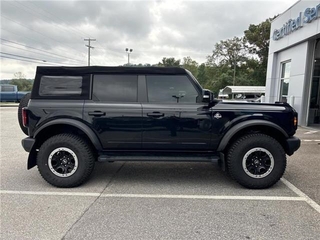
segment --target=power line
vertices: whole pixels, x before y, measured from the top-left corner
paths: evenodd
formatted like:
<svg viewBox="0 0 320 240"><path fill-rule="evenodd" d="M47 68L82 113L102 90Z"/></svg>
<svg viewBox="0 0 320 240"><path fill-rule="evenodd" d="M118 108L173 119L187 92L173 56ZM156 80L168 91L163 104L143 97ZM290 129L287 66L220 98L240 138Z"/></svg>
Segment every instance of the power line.
<svg viewBox="0 0 320 240"><path fill-rule="evenodd" d="M34 3L31 4L35 7L32 7L29 5L22 4L21 2L15 1L15 3L20 5L22 6L13 5L11 1L10 5L21 8L21 6L26 7L21 9L23 9L23 10L33 14L34 13L35 13L42 18L40 18L42 21L44 16L47 19L49 19L54 22L58 24L60 24L55 20L58 19L64 22L65 22L64 20L58 17L53 15L53 14L46 10L41 8ZM74 27L70 26L67 27L72 30L73 33L78 35L79 36L83 37L89 35L87 34L82 31L81 31ZM59 26L54 26L59 28L65 31L67 31L67 30ZM101 46L104 51L106 49L97 41L100 46ZM24 8L27 8L31 10L32 11L30 11ZM48 16L48 14L54 17L55 18ZM108 59L114 63L113 61L108 58ZM43 12L41 12L37 11L39 10ZM91 60L92 62L94 61L92 60ZM43 14L44 13L46 14ZM69 34L69 31L68 32Z"/></svg>
<svg viewBox="0 0 320 240"><path fill-rule="evenodd" d="M32 10L33 11L37 12L38 17L39 15L43 16L48 19L49 19L54 22L58 24L61 24L56 21L57 18L63 22L67 22L66 21L54 15L48 11L45 11L47 10L41 8L34 3L30 2L34 7L32 7L29 5L22 4L21 2L15 1L17 3ZM74 32L73 33L81 37L82 39L84 36L88 36L89 35L78 29L73 27L68 24L65 24L69 26L67 27ZM58 25L59 26L55 26L65 31L67 31L68 30L61 27ZM44 13L39 12L38 10L42 11ZM53 17L48 16L48 14L52 16ZM67 32L70 33L70 31ZM43 20L42 17L41 19ZM82 54L84 55L83 52Z"/></svg>
<svg viewBox="0 0 320 240"><path fill-rule="evenodd" d="M55 39L45 35L42 33L37 31L22 24L3 15L0 16L5 19L6 19L15 23L34 32L35 32L45 37L53 40L57 42L62 43L60 42Z"/></svg>
<svg viewBox="0 0 320 240"><path fill-rule="evenodd" d="M0 58L10 59L20 61L29 62L34 63L38 63L39 65L39 62L29 60L14 58L15 57L4 56L0 55ZM54 66L54 64L49 63L45 63L41 62L41 64L49 65Z"/></svg>
<svg viewBox="0 0 320 240"><path fill-rule="evenodd" d="M21 46L32 49L43 52L48 53L51 55L53 55L64 58L70 60L80 62L84 62L81 60L75 59L63 56L58 54L52 53L51 52L40 49L30 46L22 44L9 40L2 38L0 38L0 40L7 42L8 42Z"/></svg>
<svg viewBox="0 0 320 240"><path fill-rule="evenodd" d="M33 51L17 47L7 44L1 42L2 45L12 48L17 49L28 52L35 54L41 55L47 57L52 58L52 56L41 53L40 53ZM64 60L60 58L61 59L56 59L60 61L66 61Z"/></svg>
<svg viewBox="0 0 320 240"><path fill-rule="evenodd" d="M47 44L45 44L45 43L35 39L29 37L23 36L20 34L18 34L8 30L1 27L0 29L8 32L15 35L15 36L19 36L33 41L33 42L37 42L49 48L51 48L52 47ZM30 48L41 51L50 53L52 55L56 55L71 60L73 59L65 56L58 55L54 53L40 49L39 49L29 46L24 45L19 43L4 39L1 40L5 41L19 45ZM81 62L84 60L76 60L78 59L74 60L75 61Z"/></svg>
<svg viewBox="0 0 320 240"><path fill-rule="evenodd" d="M61 65L61 63L57 63L55 62L49 61L42 59L28 57L20 55L10 53L0 52L0 54L8 55L9 56L21 58L35 61L46 62L52 63L56 64Z"/></svg>
<svg viewBox="0 0 320 240"><path fill-rule="evenodd" d="M15 4L20 4L18 5L14 5L13 2L9 2L12 6L17 7L21 9L34 15L34 13L38 15L42 21L47 22L45 23L51 24L51 22L49 22L43 19L43 15L46 18L51 20L53 22L58 24L53 25L53 27L61 29L69 34L70 34L70 31L67 29L60 26L58 22L54 19L48 16L47 15L47 14L40 13L35 9L31 7L28 5L22 4L21 2L15 1ZM70 26L67 27L70 29ZM83 37L81 36L80 36L81 38ZM82 54L84 55L83 52ZM22 6L19 6L20 5ZM29 9L31 10L28 10ZM79 37L79 34L78 35Z"/></svg>
<svg viewBox="0 0 320 240"><path fill-rule="evenodd" d="M29 37L23 36L20 34L18 34L8 30L9 29L4 29L2 26L0 29L4 31L6 31L17 36L19 36L33 41L36 42L43 44L45 46L50 47L49 45L44 43L45 42L40 42L39 40L35 40L35 39Z"/></svg>
<svg viewBox="0 0 320 240"><path fill-rule="evenodd" d="M64 31L68 31L69 34L70 32L66 29L64 28L59 26L60 23L57 22L56 19L60 19L60 20L65 22L65 21L49 12L41 8L34 3L31 4L34 6L27 5L17 1L15 1L13 5L13 2L6 2L13 6L17 8L21 9L26 12L30 13L33 15L35 14L40 17L41 20L50 24L51 22L46 21L48 20L43 19L43 17L52 21L53 22L58 23L54 25L54 27L62 29ZM45 35L40 32L26 26L6 16L2 16L2 17L19 25L30 30L39 34L47 38L49 38L57 42L62 43L55 39ZM76 28L72 27L69 24L68 28L75 34L82 37L84 35L89 35L81 31ZM94 59L90 59L89 61L95 62ZM98 43L101 47L102 46L103 50L105 50L102 45ZM55 18L48 16L48 14L54 17ZM71 60L71 57L67 59ZM9 32L11 31L5 30ZM12 33L16 35L18 34ZM41 12L37 11L40 10ZM90 47L89 50L90 52ZM77 60L80 61L82 60ZM112 60L111 61L114 63Z"/></svg>
<svg viewBox="0 0 320 240"><path fill-rule="evenodd" d="M51 12L44 10L46 9L41 8L38 6L33 2L28 2L30 3L38 9L45 13L46 13L46 15L41 13L39 14L43 14L42 15L47 17L56 22L55 18L56 19L58 19L64 22L66 22L65 20L60 18L60 17L57 16L52 14ZM74 27L69 26L69 28L74 29L75 34L77 34L79 36L83 38L84 36L88 36L88 34ZM54 18L49 17L47 14L51 15ZM35 9L34 7L33 9Z"/></svg>
<svg viewBox="0 0 320 240"><path fill-rule="evenodd" d="M101 48L97 48L97 49L101 49L105 51L106 51L107 48L105 47L97 40L96 42L101 46ZM105 57L114 64L117 65L112 59L111 61L109 57ZM117 53L119 53L118 51Z"/></svg>
<svg viewBox="0 0 320 240"><path fill-rule="evenodd" d="M20 2L16 1L14 3L21 5L22 6L14 5L13 2L9 2L12 6L19 7L21 9L22 9L27 12L34 14L34 13L42 18L39 19L43 20L43 17L47 18L56 23L58 22L53 18L49 17L48 14L45 14L41 13L34 8L29 5L26 5ZM56 27L68 32L69 34L70 32L63 28L58 25L54 27ZM76 33L76 34L82 38L83 36ZM68 28L71 28L69 25ZM29 9L31 10L26 10ZM46 12L48 13L47 10ZM45 22L47 22L46 20Z"/></svg>
<svg viewBox="0 0 320 240"><path fill-rule="evenodd" d="M28 29L41 35L45 37L53 40L63 45L68 47L69 48L71 47L69 46L68 46L62 43L55 39L45 35L42 33L37 31L22 24L3 15L0 16L3 17L3 18L13 22L23 27ZM73 49L72 47L71 49Z"/></svg>
<svg viewBox="0 0 320 240"><path fill-rule="evenodd" d="M30 8L29 6L28 8L36 11L43 16L44 16L48 19L50 19L55 22L57 23L59 23L55 20L58 19L65 22L66 21L54 15L48 11L45 11L47 10L41 8L34 3L30 2L38 9L41 10L41 11L46 13L46 15L41 13L34 8L32 7ZM83 32L74 27L69 26L69 27L73 32L73 33L78 35L79 36L83 37L84 36L88 36L89 34ZM26 7L28 7L27 6L21 3L16 1L17 3ZM48 16L48 14L52 16L57 19L54 19ZM98 44L105 50L101 44L97 41ZM91 61L93 62L92 59Z"/></svg>
<svg viewBox="0 0 320 240"><path fill-rule="evenodd" d="M24 58L27 59L40 61L44 62L48 62L46 60L33 58L23 56L19 55L13 54L2 52L0 52L0 54L3 54L11 56Z"/></svg>

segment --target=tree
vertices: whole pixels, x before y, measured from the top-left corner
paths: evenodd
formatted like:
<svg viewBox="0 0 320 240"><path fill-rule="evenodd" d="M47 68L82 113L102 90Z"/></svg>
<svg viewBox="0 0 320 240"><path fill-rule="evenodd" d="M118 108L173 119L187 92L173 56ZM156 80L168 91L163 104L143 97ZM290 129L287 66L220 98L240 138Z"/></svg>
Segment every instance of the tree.
<svg viewBox="0 0 320 240"><path fill-rule="evenodd" d="M213 91L216 96L218 95L220 89L221 89L229 85L232 85L233 69L226 65L220 64L216 64L209 61L205 64L206 68L205 68L207 80L205 84L203 84L204 87L209 89Z"/></svg>
<svg viewBox="0 0 320 240"><path fill-rule="evenodd" d="M16 72L14 75L13 79L10 82L10 84L17 85L18 91L31 91L32 87L32 82L26 79L26 77L23 73L19 72Z"/></svg>
<svg viewBox="0 0 320 240"><path fill-rule="evenodd" d="M164 57L162 60L162 62L160 62L159 61L158 66L165 67L179 67L180 65L181 60L180 59L176 60L174 57L168 58Z"/></svg>
<svg viewBox="0 0 320 240"><path fill-rule="evenodd" d="M202 86L206 86L208 83L209 78L208 77L207 72L207 68L205 64L203 62L198 68L198 72L196 76L197 78L197 79Z"/></svg>
<svg viewBox="0 0 320 240"><path fill-rule="evenodd" d="M123 65L123 66L128 67L151 67L152 65L148 63L142 64L143 63L135 64L130 64L126 63L124 64Z"/></svg>
<svg viewBox="0 0 320 240"><path fill-rule="evenodd" d="M244 39L246 43L246 47L248 48L250 52L255 54L257 55L259 60L259 64L255 70L257 74L259 77L259 84L264 85L265 85L267 67L268 57L270 38L271 25L271 21L277 17L277 16L272 17L274 18L269 18L259 24L255 25L256 24L250 24L248 29L244 31L245 36Z"/></svg>
<svg viewBox="0 0 320 240"><path fill-rule="evenodd" d="M244 45L244 38L234 37L232 39L222 40L218 43L216 43L212 52L211 61L218 63L228 65L233 67L236 62L236 64L245 60ZM210 56L209 59L210 61Z"/></svg>
<svg viewBox="0 0 320 240"><path fill-rule="evenodd" d="M264 62L268 57L269 45L270 41L271 21L277 17L275 16L276 17L266 19L265 21L260 23L261 24L254 25L256 24L250 24L248 29L244 31L245 36L244 40L248 43L245 45L250 49L251 49L259 56L260 60Z"/></svg>
<svg viewBox="0 0 320 240"><path fill-rule="evenodd" d="M236 68L246 61L247 59L245 51L244 40L243 38L235 37L231 38L233 39L222 40L218 43L216 43L212 52L212 56L208 56L208 59L211 64L215 63L219 65L226 65L233 69L233 85L235 85L236 75Z"/></svg>
<svg viewBox="0 0 320 240"><path fill-rule="evenodd" d="M198 68L199 64L194 60L192 60L190 56L183 58L183 62L182 67L188 70L195 76L197 76L198 72Z"/></svg>
<svg viewBox="0 0 320 240"><path fill-rule="evenodd" d="M14 72L14 76L13 79L26 79L26 76L21 72L16 72L15 74Z"/></svg>

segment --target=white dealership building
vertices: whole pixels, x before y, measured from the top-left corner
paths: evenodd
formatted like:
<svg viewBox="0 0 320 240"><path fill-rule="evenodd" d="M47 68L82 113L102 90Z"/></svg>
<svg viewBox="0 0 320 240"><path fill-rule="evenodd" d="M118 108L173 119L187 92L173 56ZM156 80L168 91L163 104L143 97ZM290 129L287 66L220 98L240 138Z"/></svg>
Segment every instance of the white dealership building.
<svg viewBox="0 0 320 240"><path fill-rule="evenodd" d="M299 114L299 125L306 126L320 126L320 36L320 0L316 1L299 1L294 5L276 18L271 25L271 31L269 51L267 76L266 87L266 102L284 101L289 103L296 109Z"/></svg>

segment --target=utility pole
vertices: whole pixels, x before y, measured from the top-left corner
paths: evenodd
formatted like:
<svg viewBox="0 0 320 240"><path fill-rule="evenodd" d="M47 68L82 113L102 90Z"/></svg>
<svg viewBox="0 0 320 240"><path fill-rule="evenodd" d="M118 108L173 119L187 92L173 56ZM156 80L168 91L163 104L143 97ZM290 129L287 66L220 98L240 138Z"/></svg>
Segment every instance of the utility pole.
<svg viewBox="0 0 320 240"><path fill-rule="evenodd" d="M92 49L95 48L91 46L91 41L96 41L96 39L87 38L89 39L84 39L84 41L88 41L88 45L84 45L87 47L88 47L88 66L90 66L90 51L92 47Z"/></svg>

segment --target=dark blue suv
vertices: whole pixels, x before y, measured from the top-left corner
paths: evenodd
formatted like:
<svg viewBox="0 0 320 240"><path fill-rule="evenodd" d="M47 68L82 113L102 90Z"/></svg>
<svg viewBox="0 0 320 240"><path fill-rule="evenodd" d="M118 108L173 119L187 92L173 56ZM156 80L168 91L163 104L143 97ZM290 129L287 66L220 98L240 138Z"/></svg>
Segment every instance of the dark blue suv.
<svg viewBox="0 0 320 240"><path fill-rule="evenodd" d="M37 165L41 174L46 181L57 187L75 187L87 180L93 170L95 161L218 161L223 170L228 171L233 178L242 185L249 188L267 188L276 183L284 173L286 166L286 154L291 155L300 147L300 140L293 136L297 128L297 113L291 106L285 103L266 104L268 103L222 102L214 99L211 91L202 88L192 74L183 68L135 67L38 67L31 95L22 101L20 105L22 129L29 136L21 141L24 148L29 154L28 169Z"/></svg>

